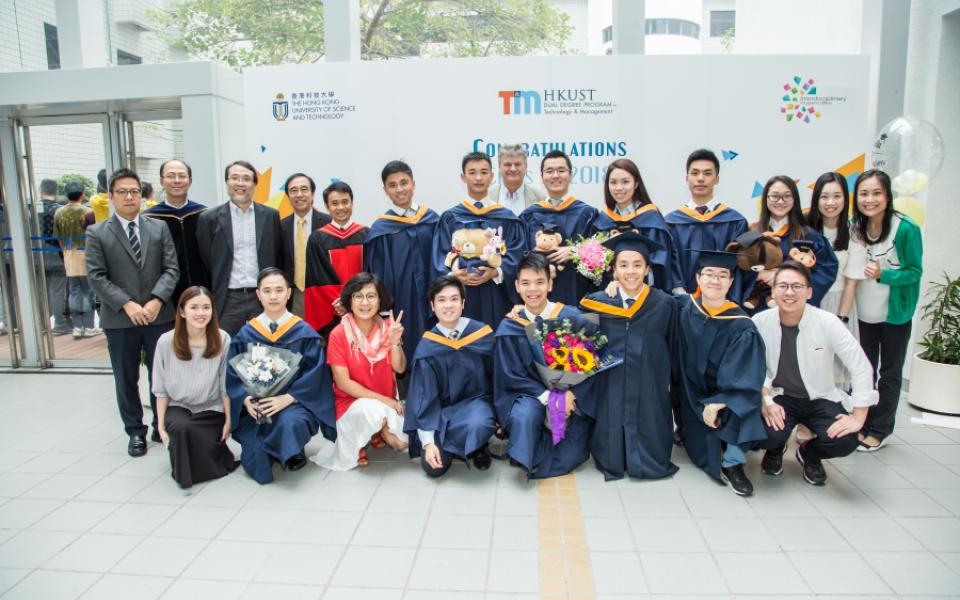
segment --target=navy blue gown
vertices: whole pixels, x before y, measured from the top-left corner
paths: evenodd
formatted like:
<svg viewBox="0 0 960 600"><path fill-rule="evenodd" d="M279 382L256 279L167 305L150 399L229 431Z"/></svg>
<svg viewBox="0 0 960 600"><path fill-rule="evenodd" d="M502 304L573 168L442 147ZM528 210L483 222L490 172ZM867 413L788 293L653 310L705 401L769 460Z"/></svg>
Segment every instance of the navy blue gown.
<svg viewBox="0 0 960 600"><path fill-rule="evenodd" d="M330 372L325 364L324 350L320 336L305 322L294 316L272 334L255 319L248 322L231 340L228 359L247 351L248 345L256 343L268 346L287 349L302 354L302 359L297 375L279 395L290 394L297 401L272 417L272 423L258 425L243 406L243 399L248 395L233 368L229 366L226 373L226 390L231 400L231 414L234 438L242 445L241 465L253 479L262 484L273 481L272 462L277 461L283 468L287 460L301 452L313 436L320 430L327 439L334 440L336 435L335 413Z"/></svg>
<svg viewBox="0 0 960 600"><path fill-rule="evenodd" d="M675 331L677 302L661 290L644 286L641 296L627 309L620 296L611 298L603 291L588 295L581 302L581 308L599 314L601 332L608 337L607 351L614 356L623 358L623 363L597 375L594 385L596 420L590 448L597 467L607 480L620 479L626 475L641 479L656 479L673 475L678 469L671 461L673 438L673 422L669 389L671 378L671 352Z"/></svg>
<svg viewBox="0 0 960 600"><path fill-rule="evenodd" d="M673 266L678 260L676 244L670 229L655 204L646 204L630 214L622 216L614 210L606 208L600 212L594 222L595 231L607 232L627 226L637 230L640 234L659 243L663 247L650 255L650 264L653 275L653 286L668 293L676 287L682 286L682 282L674 281Z"/></svg>
<svg viewBox="0 0 960 600"><path fill-rule="evenodd" d="M813 293L808 303L819 308L821 301L836 280L839 263L830 243L821 234L811 227L805 227L806 232L803 239L813 242L813 249L817 262L810 271ZM789 260L788 254L792 247L793 238L789 233L789 225L784 225L775 233L781 240L780 245L785 260Z"/></svg>
<svg viewBox="0 0 960 600"><path fill-rule="evenodd" d="M720 479L721 457L724 443L742 445L767 439L761 412L761 391L766 371L764 343L752 321L740 307L731 302L717 309L707 309L700 300L688 296L680 299L675 358L685 433L685 448L693 463L715 478ZM702 419L704 405L721 402L727 406L725 422L719 429L707 428Z"/></svg>
<svg viewBox="0 0 960 600"><path fill-rule="evenodd" d="M502 321L496 333L494 380L494 401L498 421L509 436L507 454L526 469L530 478L546 478L570 473L589 458L589 446L596 406L591 390L593 378L587 380L571 389L576 397L577 410L567 420L564 439L554 447L551 432L545 424L547 411L538 398L546 391L534 363L543 364L540 354L527 337L524 329L530 322L524 319L508 317ZM550 318L562 319L569 318L578 330L581 313L577 309L556 303Z"/></svg>
<svg viewBox="0 0 960 600"><path fill-rule="evenodd" d="M417 457L421 452L416 430L434 431L436 443L446 452L464 459L485 446L496 430L496 423L491 391L493 360L493 331L489 326L471 319L456 341L448 339L435 327L424 334L414 354L404 421L404 430L410 438L410 456Z"/></svg>

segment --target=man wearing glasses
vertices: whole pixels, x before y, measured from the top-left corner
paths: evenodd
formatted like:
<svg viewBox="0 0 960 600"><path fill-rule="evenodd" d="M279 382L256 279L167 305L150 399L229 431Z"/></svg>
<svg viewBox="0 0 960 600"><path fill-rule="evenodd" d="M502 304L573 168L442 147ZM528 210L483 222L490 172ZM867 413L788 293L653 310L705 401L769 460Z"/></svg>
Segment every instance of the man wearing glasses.
<svg viewBox="0 0 960 600"><path fill-rule="evenodd" d="M175 302L171 298L180 275L175 245L167 227L157 221L140 217L141 183L136 173L128 169L118 169L110 178L108 189L114 213L111 217L89 228L86 233L86 263L89 282L101 300L100 323L105 333L115 381L117 401L122 421L129 437L128 454L134 457L144 456L147 450L146 441L147 427L143 425L143 410L139 395L139 369L142 355L146 363L151 381L154 351L158 338L172 326ZM156 436L156 398L151 392L150 401L153 412L153 428Z"/></svg>
<svg viewBox="0 0 960 600"><path fill-rule="evenodd" d="M862 428L869 407L878 403L878 394L873 388L872 369L860 345L843 323L835 315L807 304L812 294L810 273L802 264L787 260L779 268L773 280L773 295L778 309L764 311L752 317L765 344L767 368L764 382L762 411L768 439L759 446L767 450L760 466L765 474L776 477L783 472L782 461L791 432L796 425L803 424L813 432L815 437L800 444L795 451L805 480L812 485L823 485L828 479L821 460L850 455L858 445L857 432ZM836 355L850 373L853 391L849 396L835 385L833 366ZM844 407L845 403L854 407L850 415Z"/></svg>
<svg viewBox="0 0 960 600"><path fill-rule="evenodd" d="M221 328L233 337L247 321L260 314L261 306L256 294L258 272L267 267L283 268L282 236L278 211L253 201L253 194L258 181L257 171L248 161L234 161L224 170L229 202L205 211L198 221L197 238L200 255L211 276L211 289Z"/></svg>

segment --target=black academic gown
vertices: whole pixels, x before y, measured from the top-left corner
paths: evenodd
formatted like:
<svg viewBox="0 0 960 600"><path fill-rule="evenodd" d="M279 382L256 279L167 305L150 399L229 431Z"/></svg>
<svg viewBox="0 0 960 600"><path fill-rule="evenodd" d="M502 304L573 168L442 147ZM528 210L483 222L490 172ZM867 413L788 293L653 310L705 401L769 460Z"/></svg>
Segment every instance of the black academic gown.
<svg viewBox="0 0 960 600"><path fill-rule="evenodd" d="M464 316L486 323L496 327L517 300L514 288L517 264L526 247L526 231L522 222L508 209L498 203L479 209L470 201L464 201L442 213L437 225L433 241L432 260L434 276L446 275L451 270L445 266L445 259L450 251L454 232L463 229L502 229L505 250L500 267L503 279L499 285L491 280L479 286L467 286Z"/></svg>
<svg viewBox="0 0 960 600"><path fill-rule="evenodd" d="M598 468L608 480L621 478L626 474L634 478L655 479L672 475L678 469L671 461L673 425L669 387L671 376L671 356L677 309L676 302L664 292L645 285L640 296L630 308L625 308L620 296L611 298L603 291L588 295L581 301L581 308L599 314L601 332L608 337L607 353L623 358L623 363L597 375L594 390L597 405L595 426L590 448Z"/></svg>
<svg viewBox="0 0 960 600"><path fill-rule="evenodd" d="M393 298L394 315L403 311L404 339L404 351L406 356L412 356L432 314L426 293L431 277L431 253L434 233L439 217L433 210L421 205L413 217L402 217L391 214L381 214L372 224L363 246L363 257L366 271L379 275Z"/></svg>
<svg viewBox="0 0 960 600"><path fill-rule="evenodd" d="M304 447L319 430L327 439L334 440L336 436L336 423L330 371L326 366L322 340L314 330L295 315L272 334L255 319L248 322L231 340L228 359L247 351L249 345L254 343L291 350L303 355L297 375L279 395L287 392L297 401L272 417L272 423L259 425L248 415L242 400L248 395L231 365L227 367L226 389L231 401L231 412L234 438L242 445L241 464L248 474L260 484L273 482L272 461L278 462L283 466L293 456L303 451Z"/></svg>
<svg viewBox="0 0 960 600"><path fill-rule="evenodd" d="M703 307L701 300L687 296L677 300L680 304L674 362L676 366L685 433L685 448L693 463L715 478L720 479L721 455L725 444L748 444L767 438L761 415L761 391L765 374L765 346L756 327L744 311L732 302L713 310ZM726 407L723 426L718 429L708 428L702 420L704 405L722 402Z"/></svg>
<svg viewBox="0 0 960 600"><path fill-rule="evenodd" d="M547 410L538 398L546 391L534 363L543 364L538 350L528 338L524 329L530 322L521 318L508 317L503 320L497 330L494 367L494 401L498 420L509 437L507 455L526 469L530 478L544 478L562 475L571 472L587 460L596 407L595 395L591 392L593 377L572 388L578 408L567 420L564 438L554 447L550 429L546 426ZM582 321L580 310L556 302L549 319L571 319L575 329L589 325Z"/></svg>
<svg viewBox="0 0 960 600"><path fill-rule="evenodd" d="M200 285L210 289L210 275L201 258L196 233L200 215L206 210L206 206L188 199L182 207L175 208L165 203L158 204L145 211L144 215L166 223L173 239L177 252L178 262L180 269L180 277L171 300L175 305L179 300L180 296L187 287Z"/></svg>
<svg viewBox="0 0 960 600"><path fill-rule="evenodd" d="M699 257L699 252L688 252L688 250L696 250L724 251L726 245L748 229L748 223L744 216L737 211L723 204L719 204L716 209L702 215L686 206L673 211L665 216L665 220L669 227L676 243L677 251L673 267L673 281L675 287L683 287L689 294L697 290L696 274ZM731 300L739 304L749 296L756 278L756 274L743 272L737 269L728 295Z"/></svg>
<svg viewBox="0 0 960 600"><path fill-rule="evenodd" d="M607 232L624 228L636 229L640 234L659 243L663 247L651 254L649 260L653 277L653 286L668 293L683 283L674 280L673 265L678 261L676 244L670 230L662 215L654 204L646 204L630 214L622 216L614 210L606 208L600 212L594 222L595 231Z"/></svg>
<svg viewBox="0 0 960 600"><path fill-rule="evenodd" d="M520 218L527 227L527 240L528 248L534 248L536 244L535 237L536 231L541 230L547 225L555 225L562 236L565 245L576 241L579 236L589 236L593 231L593 224L598 212L596 208L570 196L556 207L546 200L539 202L528 207L521 213ZM578 274L574 265L568 261L562 271L558 270L553 286L552 299L575 307L584 295L597 289L588 279Z"/></svg>
<svg viewBox="0 0 960 600"><path fill-rule="evenodd" d="M312 232L308 239L306 252L307 262L305 276L304 305L305 321L325 338L326 338L339 321L333 306L333 301L339 297L343 286L349 278L363 270L363 245L370 229L357 223L352 223L344 231L334 223L329 223Z"/></svg>
<svg viewBox="0 0 960 600"><path fill-rule="evenodd" d="M496 430L491 384L493 365L493 331L489 326L472 319L456 341L447 338L435 327L424 334L413 356L410 386L405 410L404 429L410 440L410 456L417 457L421 451L416 430L435 431L435 443L445 451L463 459L485 446Z"/></svg>

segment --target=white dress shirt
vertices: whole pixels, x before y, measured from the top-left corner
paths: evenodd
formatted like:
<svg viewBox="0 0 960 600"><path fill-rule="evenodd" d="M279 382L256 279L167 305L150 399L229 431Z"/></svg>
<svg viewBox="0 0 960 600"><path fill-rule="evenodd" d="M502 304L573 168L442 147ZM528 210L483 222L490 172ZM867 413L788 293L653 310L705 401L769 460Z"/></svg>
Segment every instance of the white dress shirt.
<svg viewBox="0 0 960 600"><path fill-rule="evenodd" d="M501 185L499 193L499 203L511 211L518 216L525 210L525 184L521 184L512 194L505 185Z"/></svg>
<svg viewBox="0 0 960 600"><path fill-rule="evenodd" d="M431 430L426 430L418 429L417 434L422 446L424 448L429 444L435 444L435 432ZM455 329L459 332L458 340L463 336L463 333L468 324L470 319L466 317L461 317ZM449 338L453 329L447 328L438 323L436 327L442 335Z"/></svg>
<svg viewBox="0 0 960 600"><path fill-rule="evenodd" d="M796 344L797 361L801 376L809 398L814 400L823 398L848 406L867 407L878 404L878 393L873 387L873 371L860 345L847 328L835 315L807 304L799 323ZM782 388L773 387L772 383L776 377L780 357L782 332L778 308L773 308L756 314L752 318L765 344L766 356L766 374L764 385L771 395L763 397L766 404L774 403L772 398L783 394ZM836 386L834 374L834 363L836 355L849 372L853 390L852 395L847 394Z"/></svg>
<svg viewBox="0 0 960 600"><path fill-rule="evenodd" d="M228 286L229 289L252 288L257 287L257 276L259 272L257 252L254 205L251 203L246 210L241 210L232 200L229 205L234 246L234 254Z"/></svg>
<svg viewBox="0 0 960 600"><path fill-rule="evenodd" d="M418 205L412 203L408 209L403 209L393 204L389 210L395 215L401 217L411 217L415 216L419 209Z"/></svg>
<svg viewBox="0 0 960 600"><path fill-rule="evenodd" d="M715 200L711 200L706 204L707 210L706 212L711 212L719 206L720 202ZM698 204L692 199L685 205L692 210L697 210Z"/></svg>

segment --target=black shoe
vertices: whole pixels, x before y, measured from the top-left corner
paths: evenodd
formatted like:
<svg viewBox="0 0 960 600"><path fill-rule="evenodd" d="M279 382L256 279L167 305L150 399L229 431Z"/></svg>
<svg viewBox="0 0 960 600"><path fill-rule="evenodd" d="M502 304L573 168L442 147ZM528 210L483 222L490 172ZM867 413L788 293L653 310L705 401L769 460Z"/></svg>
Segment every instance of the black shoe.
<svg viewBox="0 0 960 600"><path fill-rule="evenodd" d="M484 447L473 454L471 458L474 466L480 470L486 470L490 468L492 464L492 458L486 447Z"/></svg>
<svg viewBox="0 0 960 600"><path fill-rule="evenodd" d="M824 485L827 479L827 476L821 460L805 459L803 455L803 450L807 442L797 447L796 456L797 460L802 465L803 477L810 485Z"/></svg>
<svg viewBox="0 0 960 600"><path fill-rule="evenodd" d="M292 457L286 461L286 469L292 471L297 471L301 469L306 466L307 460L304 452L300 452Z"/></svg>
<svg viewBox="0 0 960 600"><path fill-rule="evenodd" d="M761 465L762 472L767 475L774 476L778 476L782 474L783 470L783 456L786 451L786 445L779 448L769 449L765 452Z"/></svg>
<svg viewBox="0 0 960 600"><path fill-rule="evenodd" d="M679 427L673 431L673 442L676 446L680 447L684 447L685 443L684 438L684 431L682 427Z"/></svg>
<svg viewBox="0 0 960 600"><path fill-rule="evenodd" d="M744 496L750 496L753 492L753 485L744 473L743 465L738 464L727 468L721 466L721 479L728 484L737 495Z"/></svg>
<svg viewBox="0 0 960 600"><path fill-rule="evenodd" d="M162 443L162 439L157 429L153 429L150 438L152 442L161 443Z"/></svg>
<svg viewBox="0 0 960 600"><path fill-rule="evenodd" d="M128 454L132 457L139 457L144 456L147 452L147 444L144 436L139 434L130 435L128 446Z"/></svg>

